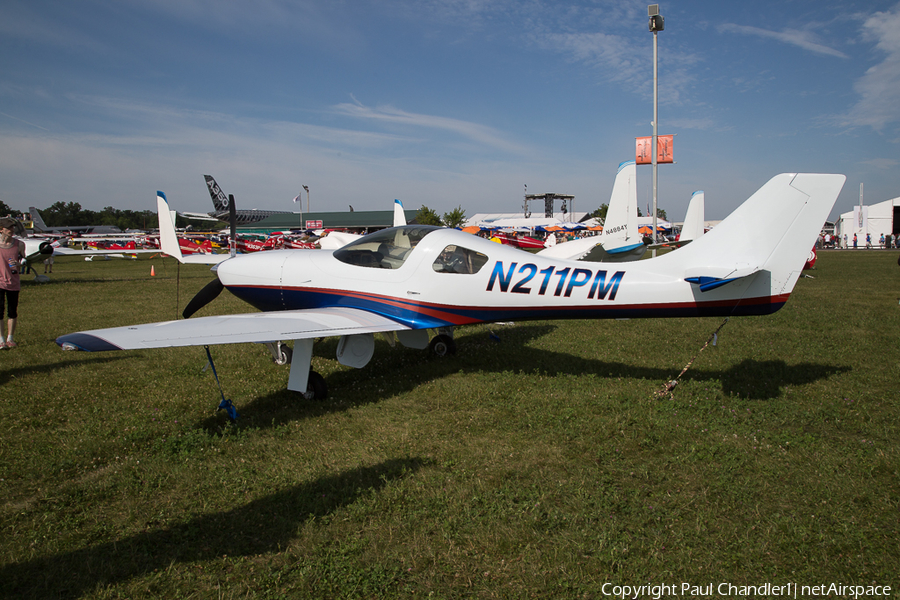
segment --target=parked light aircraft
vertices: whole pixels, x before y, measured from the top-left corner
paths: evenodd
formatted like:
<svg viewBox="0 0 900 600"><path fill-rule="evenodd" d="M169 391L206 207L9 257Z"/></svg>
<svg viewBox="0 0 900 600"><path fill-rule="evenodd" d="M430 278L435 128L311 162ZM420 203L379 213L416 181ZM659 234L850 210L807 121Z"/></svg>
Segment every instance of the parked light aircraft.
<svg viewBox="0 0 900 600"><path fill-rule="evenodd" d="M573 318L635 318L763 315L778 311L788 300L809 252L845 181L844 175L810 174L780 174L765 184L717 227L680 250L646 260L611 265L587 263L535 255L452 229L413 224L374 232L338 250L280 250L233 257L217 265L215 279L190 302L183 315L188 318L226 288L262 312L198 318L64 334L55 341L64 349L94 351L253 342L266 343L276 358L289 359L281 342L293 339L293 355L287 388L311 397L323 397L326 392L324 378L309 369L315 338L340 335L336 358L344 365L363 368L374 354L374 333L395 334L404 346L423 349L429 346L429 329L440 330L430 345L438 353L453 350L452 329L456 325L515 320Z"/></svg>
<svg viewBox="0 0 900 600"><path fill-rule="evenodd" d="M24 242L26 247L26 260L29 264L42 261L50 256L84 256L86 261L99 256L106 258L124 258L126 254L131 255L139 253L147 253L158 252L158 250L141 249L134 247L125 247L99 250L95 249L81 249L69 248L64 245L70 238L66 236L54 239L39 237L25 236L24 229L22 234L15 237ZM45 282L50 280L44 275L36 275L35 280L39 282ZM132 241L128 246L136 246Z"/></svg>
<svg viewBox="0 0 900 600"><path fill-rule="evenodd" d="M61 226L51 227L46 225L36 207L29 207L29 212L35 232L50 233L60 233L75 232L85 234L90 233L103 234L122 233L119 227L112 225L69 226Z"/></svg>
<svg viewBox="0 0 900 600"><path fill-rule="evenodd" d="M622 262L639 260L648 249L638 229L636 177L636 165L634 160L620 163L617 173L610 199L602 233L600 235L574 240L554 245L541 250L537 254L543 257L594 262Z"/></svg>

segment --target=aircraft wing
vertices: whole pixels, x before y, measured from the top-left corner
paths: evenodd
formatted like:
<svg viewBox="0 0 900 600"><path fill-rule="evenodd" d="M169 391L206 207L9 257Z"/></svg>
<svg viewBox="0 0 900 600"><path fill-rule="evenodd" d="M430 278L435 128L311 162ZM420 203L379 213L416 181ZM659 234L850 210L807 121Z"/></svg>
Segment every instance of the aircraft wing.
<svg viewBox="0 0 900 600"><path fill-rule="evenodd" d="M221 254L199 253L197 254L179 256L173 256L178 261L184 264L195 264L216 265L232 257L228 254Z"/></svg>
<svg viewBox="0 0 900 600"><path fill-rule="evenodd" d="M160 249L145 249L141 248L131 249L106 249L102 250L80 249L75 249L63 247L53 247L53 256L90 256L113 255L135 254L148 253L160 253Z"/></svg>
<svg viewBox="0 0 900 600"><path fill-rule="evenodd" d="M198 220L214 222L219 222L220 220L205 213L185 212L179 211L177 214L187 219L194 220Z"/></svg>
<svg viewBox="0 0 900 600"><path fill-rule="evenodd" d="M405 330L409 327L380 315L357 309L344 307L276 311L205 317L79 332L61 336L55 341L65 350L101 351L193 346L253 342L258 343Z"/></svg>

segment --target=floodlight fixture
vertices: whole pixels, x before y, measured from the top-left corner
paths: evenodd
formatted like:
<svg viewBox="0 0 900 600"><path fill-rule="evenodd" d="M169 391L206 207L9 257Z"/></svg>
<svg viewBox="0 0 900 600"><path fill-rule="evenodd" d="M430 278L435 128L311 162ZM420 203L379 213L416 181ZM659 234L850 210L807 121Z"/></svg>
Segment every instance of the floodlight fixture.
<svg viewBox="0 0 900 600"><path fill-rule="evenodd" d="M664 31L664 17L659 14L659 4L654 4L648 7L649 25L649 29L651 32Z"/></svg>

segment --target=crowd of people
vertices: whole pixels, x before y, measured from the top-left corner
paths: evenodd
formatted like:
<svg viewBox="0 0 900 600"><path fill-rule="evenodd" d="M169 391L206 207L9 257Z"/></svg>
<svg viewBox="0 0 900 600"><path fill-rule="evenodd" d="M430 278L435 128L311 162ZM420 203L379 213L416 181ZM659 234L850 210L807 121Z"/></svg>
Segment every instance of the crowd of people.
<svg viewBox="0 0 900 600"><path fill-rule="evenodd" d="M889 234L881 234L877 242L873 243L872 237L870 233L866 234L864 239L855 233L851 236L845 233L842 237L826 233L819 236L816 245L817 249L883 249L900 248L900 236Z"/></svg>

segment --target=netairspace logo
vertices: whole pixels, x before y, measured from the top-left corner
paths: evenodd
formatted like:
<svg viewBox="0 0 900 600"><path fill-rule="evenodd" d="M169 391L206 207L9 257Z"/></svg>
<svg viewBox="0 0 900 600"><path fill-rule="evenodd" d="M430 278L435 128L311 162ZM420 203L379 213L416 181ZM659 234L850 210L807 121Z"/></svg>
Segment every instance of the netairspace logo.
<svg viewBox="0 0 900 600"><path fill-rule="evenodd" d="M695 585L691 583L669 584L647 584L638 586L622 585L607 582L601 587L602 595L627 600L637 600L647 598L658 600L664 598L685 596L694 598L703 597L730 598L759 597L765 598L780 597L790 598L827 597L850 598L854 600L861 598L876 598L891 597L892 586L876 585L846 585L842 583L835 583L811 585L802 585L792 582L779 585L768 583L757 585L738 585L730 583L708 584Z"/></svg>

